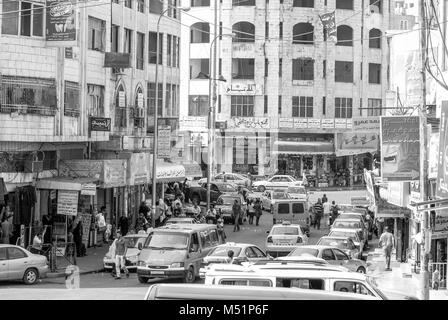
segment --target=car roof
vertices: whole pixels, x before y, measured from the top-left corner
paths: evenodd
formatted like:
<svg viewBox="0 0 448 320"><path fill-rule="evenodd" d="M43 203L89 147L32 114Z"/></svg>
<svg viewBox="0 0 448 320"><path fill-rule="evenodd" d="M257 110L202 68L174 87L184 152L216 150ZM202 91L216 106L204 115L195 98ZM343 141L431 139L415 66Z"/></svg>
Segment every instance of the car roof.
<svg viewBox="0 0 448 320"><path fill-rule="evenodd" d="M217 248L222 247L240 247L242 248L254 246L257 247L256 245L247 243L240 243L230 242L226 242L226 243L218 245Z"/></svg>
<svg viewBox="0 0 448 320"><path fill-rule="evenodd" d="M352 228L333 228L330 232L331 235L331 232L335 231L346 232L357 233L356 229Z"/></svg>
<svg viewBox="0 0 448 320"><path fill-rule="evenodd" d="M196 231L201 231L206 229L215 228L216 228L216 225L210 224L191 224L185 223L187 224L172 224L155 229L154 231L173 232L177 232L181 231L182 232L186 232L190 233Z"/></svg>
<svg viewBox="0 0 448 320"><path fill-rule="evenodd" d="M280 224L276 224L272 226L272 228L277 227L294 227L299 228L302 226L299 224L286 224L278 223Z"/></svg>
<svg viewBox="0 0 448 320"><path fill-rule="evenodd" d="M337 222L335 221L351 222L359 222L360 220L361 219L351 218L338 218L334 221Z"/></svg>
<svg viewBox="0 0 448 320"><path fill-rule="evenodd" d="M298 249L303 248L307 248L319 250L330 249L334 249L334 247L333 246L325 245L303 245L305 246L296 247L292 252L296 251Z"/></svg>
<svg viewBox="0 0 448 320"><path fill-rule="evenodd" d="M343 240L352 240L348 237L336 236L323 236L318 240L324 239L328 239Z"/></svg>
<svg viewBox="0 0 448 320"><path fill-rule="evenodd" d="M125 238L144 238L148 237L149 234L147 233L143 234L128 234L123 237Z"/></svg>

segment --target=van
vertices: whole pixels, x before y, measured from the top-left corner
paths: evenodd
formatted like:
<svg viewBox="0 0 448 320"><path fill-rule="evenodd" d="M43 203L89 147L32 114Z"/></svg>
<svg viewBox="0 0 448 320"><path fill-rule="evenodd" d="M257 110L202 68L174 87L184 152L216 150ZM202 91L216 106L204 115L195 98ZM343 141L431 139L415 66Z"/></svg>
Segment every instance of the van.
<svg viewBox="0 0 448 320"><path fill-rule="evenodd" d="M280 223L284 221L288 221L292 224L297 224L301 225L306 235L309 236L310 230L310 226L311 218L310 214L308 210L308 205L307 201L303 200L285 199L287 200L278 200L273 206L273 225Z"/></svg>
<svg viewBox="0 0 448 320"><path fill-rule="evenodd" d="M304 265L303 267L297 266L290 268L268 269L252 267L245 270L216 270L205 273L205 284L212 285L227 285L271 287L295 288L306 289L321 290L329 292L345 292L370 296L385 300L389 299L378 289L372 279L363 274L354 272L338 271L312 268Z"/></svg>
<svg viewBox="0 0 448 320"><path fill-rule="evenodd" d="M212 286L201 284L155 284L150 286L145 296L145 300L378 300L378 298L373 296L367 296L350 293L313 291L294 288L269 288L241 286L232 286L220 285Z"/></svg>
<svg viewBox="0 0 448 320"><path fill-rule="evenodd" d="M157 278L181 278L187 283L194 282L199 275L199 271L203 258L214 248L222 242L218 234L216 225L206 224L174 224L155 229L152 236L148 237L140 252L137 269L137 275L140 283L146 283L148 279Z"/></svg>

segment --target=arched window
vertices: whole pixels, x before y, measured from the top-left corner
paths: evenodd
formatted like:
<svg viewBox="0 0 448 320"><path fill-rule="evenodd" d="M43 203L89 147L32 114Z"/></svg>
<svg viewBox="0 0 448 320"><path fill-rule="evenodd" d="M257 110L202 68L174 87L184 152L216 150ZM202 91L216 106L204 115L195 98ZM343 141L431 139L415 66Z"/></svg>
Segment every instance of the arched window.
<svg viewBox="0 0 448 320"><path fill-rule="evenodd" d="M338 41L336 45L341 46L353 46L353 30L350 26L344 25L342 25L337 27L337 41Z"/></svg>
<svg viewBox="0 0 448 320"><path fill-rule="evenodd" d="M313 44L314 40L314 26L309 23L299 23L293 26L293 43L296 44Z"/></svg>
<svg viewBox="0 0 448 320"><path fill-rule="evenodd" d="M381 44L382 32L378 29L374 29L376 28L369 30L369 47L372 48L376 48L380 49L381 48Z"/></svg>
<svg viewBox="0 0 448 320"><path fill-rule="evenodd" d="M232 5L235 6L255 6L255 0L232 0Z"/></svg>
<svg viewBox="0 0 448 320"><path fill-rule="evenodd" d="M234 39L233 37L233 42L255 42L255 25L249 22L237 22L239 23L235 23L232 27L232 31L235 35Z"/></svg>
<svg viewBox="0 0 448 320"><path fill-rule="evenodd" d="M336 9L340 9L353 10L353 0L336 0Z"/></svg>
<svg viewBox="0 0 448 320"><path fill-rule="evenodd" d="M200 22L194 24L190 27L191 31L190 30L191 35L190 40L191 43L209 43L210 41L210 27L208 23Z"/></svg>
<svg viewBox="0 0 448 320"><path fill-rule="evenodd" d="M127 119L126 118L127 113L126 112L126 95L125 90L122 84L120 84L117 89L116 91L115 98L115 127L120 128L125 128L126 126Z"/></svg>
<svg viewBox="0 0 448 320"><path fill-rule="evenodd" d="M136 91L135 97L134 110L134 116L133 114L134 121L134 125L137 127L143 127L144 123L144 98L143 89L139 86Z"/></svg>

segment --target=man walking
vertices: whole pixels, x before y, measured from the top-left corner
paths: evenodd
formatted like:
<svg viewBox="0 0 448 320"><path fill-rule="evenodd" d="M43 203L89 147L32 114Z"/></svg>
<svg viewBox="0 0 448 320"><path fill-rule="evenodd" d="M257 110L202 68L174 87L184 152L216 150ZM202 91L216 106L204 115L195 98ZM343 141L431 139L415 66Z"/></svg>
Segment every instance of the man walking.
<svg viewBox="0 0 448 320"><path fill-rule="evenodd" d="M318 200L316 204L314 205L315 217L315 223L314 228L320 229L321 220L323 215L323 206L321 200L321 198L318 198Z"/></svg>
<svg viewBox="0 0 448 320"><path fill-rule="evenodd" d="M116 279L121 279L120 272L123 267L124 270L127 278L128 276L129 278L129 272L126 267L125 264L125 258L126 244L124 239L120 231L117 231L117 239L115 243L116 248L115 249L115 259L116 275Z"/></svg>
<svg viewBox="0 0 448 320"><path fill-rule="evenodd" d="M330 219L331 209L331 205L329 201L325 201L323 204L323 208L324 222L324 228L326 228L330 226Z"/></svg>
<svg viewBox="0 0 448 320"><path fill-rule="evenodd" d="M237 199L236 198L232 207L232 211L234 220L234 230L232 231L240 231L239 218L240 220L241 210L241 205L239 204Z"/></svg>
<svg viewBox="0 0 448 320"><path fill-rule="evenodd" d="M260 216L262 215L262 211L261 204L259 199L256 199L256 201L254 205L255 214L256 220L256 226L260 226L259 225Z"/></svg>
<svg viewBox="0 0 448 320"><path fill-rule="evenodd" d="M331 216L330 225L332 225L337 218L339 213L338 211L339 209L337 205L336 206L335 201L332 201L331 210Z"/></svg>
<svg viewBox="0 0 448 320"><path fill-rule="evenodd" d="M386 261L386 271L391 271L390 265L391 255L392 251L395 246L395 240L393 235L389 231L389 227L387 226L383 229L385 230L383 234L381 236L379 242L379 247L383 249Z"/></svg>

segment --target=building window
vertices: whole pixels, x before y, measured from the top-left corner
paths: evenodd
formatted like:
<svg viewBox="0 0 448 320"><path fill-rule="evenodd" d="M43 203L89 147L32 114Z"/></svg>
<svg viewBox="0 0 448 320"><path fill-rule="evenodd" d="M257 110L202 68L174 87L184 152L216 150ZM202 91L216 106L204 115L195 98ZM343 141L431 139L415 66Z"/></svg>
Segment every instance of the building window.
<svg viewBox="0 0 448 320"><path fill-rule="evenodd" d="M380 30L376 29L371 29L369 32L369 48L376 48L380 49L381 47L381 43L382 33Z"/></svg>
<svg viewBox="0 0 448 320"><path fill-rule="evenodd" d="M125 0L124 3L125 7L130 8L132 8L132 0Z"/></svg>
<svg viewBox="0 0 448 320"><path fill-rule="evenodd" d="M278 97L278 114L281 115L282 113L282 97L280 94Z"/></svg>
<svg viewBox="0 0 448 320"><path fill-rule="evenodd" d="M312 24L308 23L299 23L293 26L293 44L311 44L311 46L314 42L314 28Z"/></svg>
<svg viewBox="0 0 448 320"><path fill-rule="evenodd" d="M210 41L210 27L208 23L203 22L199 22L194 24L189 28L191 29L190 34L190 43L209 43Z"/></svg>
<svg viewBox="0 0 448 320"><path fill-rule="evenodd" d="M163 1L157 0L149 0L149 11L150 13L161 14L163 11Z"/></svg>
<svg viewBox="0 0 448 320"><path fill-rule="evenodd" d="M92 84L88 84L88 111L90 116L103 117L104 117L104 86L96 85Z"/></svg>
<svg viewBox="0 0 448 320"><path fill-rule="evenodd" d="M179 98L179 85L174 85L173 83L172 88L173 86L172 93L172 97L173 105L172 116L174 117L178 117L179 115L179 107L180 103Z"/></svg>
<svg viewBox="0 0 448 320"><path fill-rule="evenodd" d="M234 24L232 27L232 32L236 35L232 39L233 42L255 42L255 25L249 22L248 22L242 21L244 22L239 22Z"/></svg>
<svg viewBox="0 0 448 320"><path fill-rule="evenodd" d="M353 0L336 0L336 9L342 9L349 10L353 10Z"/></svg>
<svg viewBox="0 0 448 320"><path fill-rule="evenodd" d="M119 52L119 26L115 25L112 25L111 32L111 52Z"/></svg>
<svg viewBox="0 0 448 320"><path fill-rule="evenodd" d="M78 83L67 81L65 81L64 104L64 115L67 116L74 117L78 117L80 112L79 101L79 92L80 92Z"/></svg>
<svg viewBox="0 0 448 320"><path fill-rule="evenodd" d="M292 116L295 117L313 117L313 97L297 96L293 96L292 99Z"/></svg>
<svg viewBox="0 0 448 320"><path fill-rule="evenodd" d="M179 43L179 39L177 36L173 36L173 67L178 68L179 66L179 47L180 49Z"/></svg>
<svg viewBox="0 0 448 320"><path fill-rule="evenodd" d="M128 53L131 54L132 52L132 30L124 28L125 32L124 47L124 53Z"/></svg>
<svg viewBox="0 0 448 320"><path fill-rule="evenodd" d="M327 61L325 60L323 60L323 77L325 80L326 76L327 66Z"/></svg>
<svg viewBox="0 0 448 320"><path fill-rule="evenodd" d="M408 30L409 26L408 28L408 20L401 20L400 23L400 30Z"/></svg>
<svg viewBox="0 0 448 320"><path fill-rule="evenodd" d="M314 80L314 60L309 58L301 58L299 59L293 59L293 68L292 72L293 74L293 80Z"/></svg>
<svg viewBox="0 0 448 320"><path fill-rule="evenodd" d="M234 117L253 117L254 115L254 96L243 96L237 95L239 96L231 96L231 116Z"/></svg>
<svg viewBox="0 0 448 320"><path fill-rule="evenodd" d="M380 99L370 99L369 97L368 102L367 116L381 116L382 114L382 100Z"/></svg>
<svg viewBox="0 0 448 320"><path fill-rule="evenodd" d="M153 32L149 32L148 43L148 62L151 64L156 64L157 54L157 33ZM162 64L163 34L159 32L159 46L158 50L159 52L158 56L159 60L159 64Z"/></svg>
<svg viewBox="0 0 448 320"><path fill-rule="evenodd" d="M265 39L268 39L269 37L269 22L265 22Z"/></svg>
<svg viewBox="0 0 448 320"><path fill-rule="evenodd" d="M374 84L380 84L381 82L381 64L379 64L369 63L369 83Z"/></svg>
<svg viewBox="0 0 448 320"><path fill-rule="evenodd" d="M207 95L190 95L189 98L189 108L188 115L191 116L206 116L208 115L209 103L209 96Z"/></svg>
<svg viewBox="0 0 448 320"><path fill-rule="evenodd" d="M282 58L279 58L279 77L282 77Z"/></svg>
<svg viewBox="0 0 448 320"><path fill-rule="evenodd" d="M210 0L191 0L191 7L206 7L210 6Z"/></svg>
<svg viewBox="0 0 448 320"><path fill-rule="evenodd" d="M233 58L232 61L232 79L254 79L254 59L237 58Z"/></svg>
<svg viewBox="0 0 448 320"><path fill-rule="evenodd" d="M268 59L265 59L265 72L264 76L267 77L268 77L268 69L269 63Z"/></svg>
<svg viewBox="0 0 448 320"><path fill-rule="evenodd" d="M323 97L322 100L322 109L323 115L326 115L326 97Z"/></svg>
<svg viewBox="0 0 448 320"><path fill-rule="evenodd" d="M381 14L382 12L382 0L370 0L370 12L373 13L377 13Z"/></svg>
<svg viewBox="0 0 448 320"><path fill-rule="evenodd" d="M144 13L145 11L145 0L137 0L137 8L138 12Z"/></svg>
<svg viewBox="0 0 448 320"><path fill-rule="evenodd" d="M255 0L232 0L232 5L235 6L255 6Z"/></svg>
<svg viewBox="0 0 448 320"><path fill-rule="evenodd" d="M126 94L124 90L124 87L120 84L117 91L116 90L115 103L115 127L118 128L125 128L127 125L127 123Z"/></svg>
<svg viewBox="0 0 448 320"><path fill-rule="evenodd" d="M156 87L155 83L150 82L149 84L148 82L148 88L147 92L148 96L147 99L148 111L148 115L150 116L154 116L155 105L156 97ZM162 116L163 88L163 84L159 83L158 83L158 102L157 104L158 116Z"/></svg>
<svg viewBox="0 0 448 320"><path fill-rule="evenodd" d="M353 83L353 62L343 61L335 61L335 82L340 82Z"/></svg>
<svg viewBox="0 0 448 320"><path fill-rule="evenodd" d="M221 110L222 106L222 96L220 95L218 95L218 113L221 113L222 109Z"/></svg>
<svg viewBox="0 0 448 320"><path fill-rule="evenodd" d="M353 30L350 26L344 25L342 25L337 27L337 46L353 46Z"/></svg>
<svg viewBox="0 0 448 320"><path fill-rule="evenodd" d="M335 98L335 118L352 118L352 98Z"/></svg>
<svg viewBox="0 0 448 320"><path fill-rule="evenodd" d="M103 40L105 35L105 21L91 17L89 15L88 22L88 27L89 31L88 36L89 34L88 45L88 49L93 50L99 51L103 52L104 50Z"/></svg>
<svg viewBox="0 0 448 320"><path fill-rule="evenodd" d="M267 115L268 113L268 96L266 95L264 95L264 115Z"/></svg>
<svg viewBox="0 0 448 320"><path fill-rule="evenodd" d="M172 115L172 85L167 83L166 85L165 92L165 105L166 115L167 117L171 117Z"/></svg>
<svg viewBox="0 0 448 320"><path fill-rule="evenodd" d="M283 39L283 22L279 22L279 39Z"/></svg>
<svg viewBox="0 0 448 320"><path fill-rule="evenodd" d="M190 59L190 79L208 79L209 75L209 59Z"/></svg>
<svg viewBox="0 0 448 320"><path fill-rule="evenodd" d="M172 65L172 35L168 34L167 35L167 66L171 67Z"/></svg>
<svg viewBox="0 0 448 320"><path fill-rule="evenodd" d="M294 0L293 3L293 7L301 7L314 8L314 0Z"/></svg>
<svg viewBox="0 0 448 320"><path fill-rule="evenodd" d="M44 9L44 5L23 1L2 1L2 34L15 35L28 36L28 37L32 36L43 37Z"/></svg>
<svg viewBox="0 0 448 320"><path fill-rule="evenodd" d="M142 33L137 32L137 49L136 64L136 68L142 70L144 69L144 57L145 39L145 35Z"/></svg>

